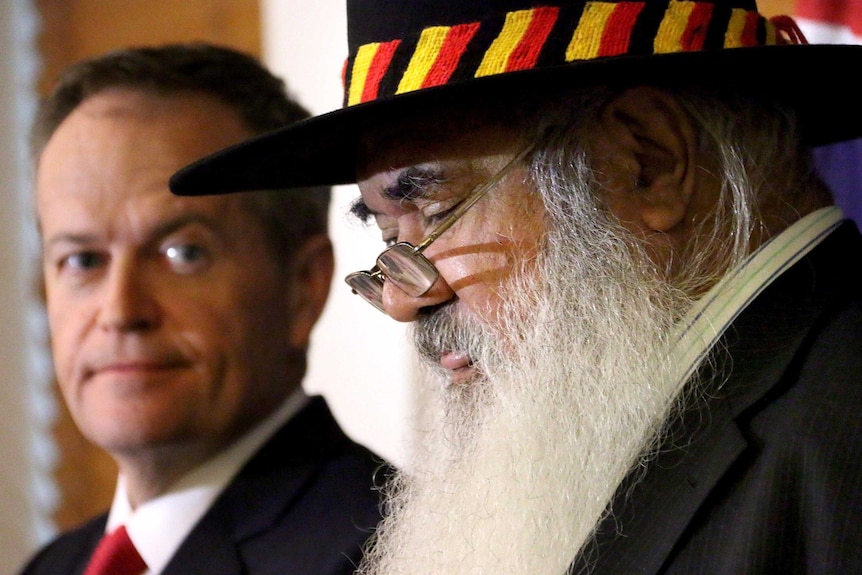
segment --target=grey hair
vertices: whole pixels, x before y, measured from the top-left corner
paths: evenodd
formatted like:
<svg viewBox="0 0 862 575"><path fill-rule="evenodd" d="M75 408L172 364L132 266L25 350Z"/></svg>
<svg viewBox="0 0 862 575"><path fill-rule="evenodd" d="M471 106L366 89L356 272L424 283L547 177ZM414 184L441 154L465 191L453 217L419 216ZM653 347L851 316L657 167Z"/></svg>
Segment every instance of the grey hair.
<svg viewBox="0 0 862 575"><path fill-rule="evenodd" d="M675 279L679 287L689 293L702 292L732 268L740 264L757 246L760 237L768 237L770 228L787 225L814 207L832 203L831 194L815 172L810 152L801 141L794 110L781 104L738 93L729 94L705 87L668 89L692 119L697 129L699 152L715 159L717 173L713 174L720 183L720 196L711 215L699 223L699 231L680 259ZM595 164L586 144L603 108L619 92L609 87L571 92L556 97L538 111L524 113L523 130L527 137L540 142L531 160L530 172L551 219L567 220L585 211L606 212L602 197L580 197L567 191L578 188L578 180L588 173L594 190L601 190L603 176L591 167ZM766 218L773 218L778 214L779 223ZM607 213L603 219L610 225Z"/></svg>

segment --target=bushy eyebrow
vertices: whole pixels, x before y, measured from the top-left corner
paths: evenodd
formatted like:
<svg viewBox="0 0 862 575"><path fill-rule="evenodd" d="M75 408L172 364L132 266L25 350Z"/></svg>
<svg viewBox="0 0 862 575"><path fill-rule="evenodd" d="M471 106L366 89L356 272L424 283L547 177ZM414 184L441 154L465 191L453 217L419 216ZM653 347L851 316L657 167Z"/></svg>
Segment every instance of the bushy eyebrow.
<svg viewBox="0 0 862 575"><path fill-rule="evenodd" d="M353 201L349 209L349 214L360 221L364 224L369 224L373 214L361 196Z"/></svg>
<svg viewBox="0 0 862 575"><path fill-rule="evenodd" d="M379 194L387 200L400 203L411 202L430 197L434 190L446 181L441 169L436 167L428 167L412 166L399 173L398 177L393 184L383 189ZM369 223L372 217L376 215L374 211L369 208L362 198L358 198L351 205L349 213L364 223Z"/></svg>

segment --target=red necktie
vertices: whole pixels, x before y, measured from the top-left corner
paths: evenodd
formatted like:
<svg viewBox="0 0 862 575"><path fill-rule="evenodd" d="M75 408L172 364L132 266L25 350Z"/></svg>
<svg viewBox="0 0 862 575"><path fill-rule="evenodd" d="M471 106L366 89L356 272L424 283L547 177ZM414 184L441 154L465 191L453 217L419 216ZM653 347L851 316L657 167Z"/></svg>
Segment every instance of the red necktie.
<svg viewBox="0 0 862 575"><path fill-rule="evenodd" d="M102 538L91 558L84 575L139 575L145 571L147 567L130 539L124 526L120 526L116 530Z"/></svg>

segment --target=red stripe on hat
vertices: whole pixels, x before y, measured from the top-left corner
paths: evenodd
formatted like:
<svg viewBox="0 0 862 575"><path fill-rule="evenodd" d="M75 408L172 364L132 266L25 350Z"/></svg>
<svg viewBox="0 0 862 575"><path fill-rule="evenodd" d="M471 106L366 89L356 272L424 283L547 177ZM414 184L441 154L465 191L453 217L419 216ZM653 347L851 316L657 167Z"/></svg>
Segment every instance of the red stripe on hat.
<svg viewBox="0 0 862 575"><path fill-rule="evenodd" d="M379 86L388 68L394 54L401 40L394 40L379 45L368 71L365 84L362 94L361 102L366 102L376 99L378 95Z"/></svg>
<svg viewBox="0 0 862 575"><path fill-rule="evenodd" d="M534 67L547 38L552 30L557 18L559 9L555 7L541 7L533 9L530 22L521 40L515 48L509 58L506 65L506 72L511 71L529 69Z"/></svg>
<svg viewBox="0 0 862 575"><path fill-rule="evenodd" d="M760 17L757 12L746 12L745 23L740 39L741 46L755 46L760 43L757 38L757 34Z"/></svg>
<svg viewBox="0 0 862 575"><path fill-rule="evenodd" d="M480 27L479 22L453 26L447 34L439 53L422 84L422 88L436 86L445 84L454 72L461 58L465 52L468 44Z"/></svg>
<svg viewBox="0 0 862 575"><path fill-rule="evenodd" d="M608 18L597 55L599 57L623 54L628 51L632 31L637 18L644 6L644 2L627 2L617 4Z"/></svg>
<svg viewBox="0 0 862 575"><path fill-rule="evenodd" d="M702 49L705 42L709 22L711 18L713 5L709 4L696 2L693 7L685 30L679 41L684 50L698 51Z"/></svg>

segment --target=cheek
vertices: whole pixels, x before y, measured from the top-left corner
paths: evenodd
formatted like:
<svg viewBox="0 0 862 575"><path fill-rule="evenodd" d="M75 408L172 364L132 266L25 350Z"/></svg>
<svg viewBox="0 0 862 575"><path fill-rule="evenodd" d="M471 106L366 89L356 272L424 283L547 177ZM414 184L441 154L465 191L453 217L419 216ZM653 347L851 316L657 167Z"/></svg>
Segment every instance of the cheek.
<svg viewBox="0 0 862 575"><path fill-rule="evenodd" d="M541 248L546 229L545 210L541 199L535 194L524 194L518 200L505 206L501 213L492 215L498 221L507 222L507 226L503 229L496 232L495 239L501 247L502 264L507 270L507 280L531 267Z"/></svg>
<svg viewBox="0 0 862 575"><path fill-rule="evenodd" d="M183 354L193 359L200 369L207 371L207 377L211 378L217 373L223 372L227 357L236 346L235 343L245 329L238 317L226 312L232 308L228 304L222 305L216 300L185 300L185 306L181 299L163 307L165 320L162 329L161 337L182 350Z"/></svg>
<svg viewBox="0 0 862 575"><path fill-rule="evenodd" d="M474 231L474 237L481 238L469 248L463 245L459 248L464 252L461 257L451 258L446 275L454 279L449 283L462 302L478 315L490 319L496 316L496 311L500 306L501 295L517 276L529 272L539 252L545 227L543 206L540 201L529 196L514 206L508 206L504 210L491 212L483 215ZM510 222L505 228L493 229L488 225L481 225L485 222Z"/></svg>
<svg viewBox="0 0 862 575"><path fill-rule="evenodd" d="M59 301L55 298L50 298L47 303L47 309L53 365L61 387L67 387L73 376L76 359L81 353L87 331L87 326L93 324L88 319L89 315L88 306L82 302L69 302Z"/></svg>
<svg viewBox="0 0 862 575"><path fill-rule="evenodd" d="M208 370L227 378L232 382L249 370L259 369L257 359L268 349L283 350L283 345L274 342L284 338L283 333L288 324L283 309L283 301L275 294L262 290L237 292L206 300L187 301L186 305L172 312L181 343L205 365Z"/></svg>

